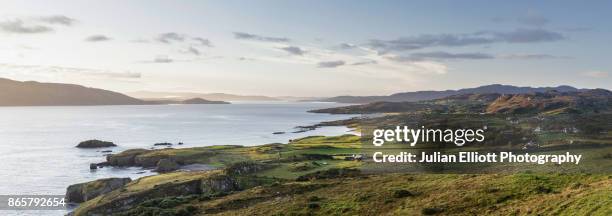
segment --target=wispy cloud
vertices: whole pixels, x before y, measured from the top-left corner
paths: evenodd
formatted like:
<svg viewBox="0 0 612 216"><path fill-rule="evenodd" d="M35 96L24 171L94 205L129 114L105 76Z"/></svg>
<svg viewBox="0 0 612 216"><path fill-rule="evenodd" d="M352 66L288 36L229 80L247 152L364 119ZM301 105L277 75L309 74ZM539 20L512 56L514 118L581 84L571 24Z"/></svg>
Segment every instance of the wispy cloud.
<svg viewBox="0 0 612 216"><path fill-rule="evenodd" d="M557 56L545 54L503 54L503 55L496 56L501 59L510 59L527 60L531 60L550 59L568 59L571 57Z"/></svg>
<svg viewBox="0 0 612 216"><path fill-rule="evenodd" d="M156 39L158 41L164 43L169 44L173 42L180 42L184 41L186 36L185 35L174 32L166 32L168 33L163 33L157 36Z"/></svg>
<svg viewBox="0 0 612 216"><path fill-rule="evenodd" d="M55 15L51 16L46 16L34 17L18 18L0 21L0 31L9 33L22 34L30 34L45 33L54 31L53 25L71 26L76 20L72 18L62 15Z"/></svg>
<svg viewBox="0 0 612 216"><path fill-rule="evenodd" d="M244 40L252 40L268 42L288 42L291 40L290 39L283 37L274 37L264 36L253 34L241 32L234 32L234 38Z"/></svg>
<svg viewBox="0 0 612 216"><path fill-rule="evenodd" d="M51 73L57 73L70 76L92 77L103 78L110 78L133 79L137 79L142 77L141 73L131 72L117 72L106 70L88 68L72 67L57 66L39 65L31 65L9 64L0 64L0 69L14 73L34 75L47 75Z"/></svg>
<svg viewBox="0 0 612 216"><path fill-rule="evenodd" d="M201 55L201 52L197 49L193 47L189 47L183 52L186 53L196 55L198 56Z"/></svg>
<svg viewBox="0 0 612 216"><path fill-rule="evenodd" d="M43 16L35 18L41 22L42 22L50 24L57 24L61 25L70 26L76 22L76 20L72 18L62 15L53 15L51 16Z"/></svg>
<svg viewBox="0 0 612 216"><path fill-rule="evenodd" d="M374 60L367 60L365 61L361 61L352 63L351 65L357 66L362 65L377 64L378 62Z"/></svg>
<svg viewBox="0 0 612 216"><path fill-rule="evenodd" d="M26 24L23 20L19 19L15 19L17 20L12 20L0 22L0 30L5 31L3 32L22 34L29 34L44 33L53 31L53 28L44 25L34 24Z"/></svg>
<svg viewBox="0 0 612 216"><path fill-rule="evenodd" d="M90 42L100 42L112 40L113 39L109 37L104 35L93 35L91 36L90 36L86 38L85 37L85 41Z"/></svg>
<svg viewBox="0 0 612 216"><path fill-rule="evenodd" d="M299 47L295 46L289 46L280 48L278 48L285 51L293 55L300 55L300 56L306 53L307 52L303 49Z"/></svg>
<svg viewBox="0 0 612 216"><path fill-rule="evenodd" d="M319 68L333 68L341 66L346 64L347 63L341 60L337 60L339 61L329 61L319 62L318 65Z"/></svg>
<svg viewBox="0 0 612 216"><path fill-rule="evenodd" d="M199 37L193 37L195 38L191 38L195 41L201 46L212 47L212 44L210 40L208 39L203 38Z"/></svg>
<svg viewBox="0 0 612 216"><path fill-rule="evenodd" d="M517 21L518 22L525 25L533 26L537 27L541 27L549 23L551 21L546 18L536 13L532 10L528 11L527 15L523 16L518 18Z"/></svg>
<svg viewBox="0 0 612 216"><path fill-rule="evenodd" d="M341 49L349 49L356 48L357 46L357 45L349 43L341 43L338 47Z"/></svg>
<svg viewBox="0 0 612 216"><path fill-rule="evenodd" d="M441 52L432 52L414 53L410 54L409 58L413 60L419 60L432 59L436 60L459 59L491 59L495 58L494 56L489 54L483 53L453 53L443 52L439 51Z"/></svg>
<svg viewBox="0 0 612 216"><path fill-rule="evenodd" d="M594 78L604 78L609 76L609 73L604 71L600 71L594 70L592 71L587 71L582 73L582 75L587 77Z"/></svg>
<svg viewBox="0 0 612 216"><path fill-rule="evenodd" d="M167 56L163 55L155 57L153 61L151 62L156 63L172 63L174 60Z"/></svg>
<svg viewBox="0 0 612 216"><path fill-rule="evenodd" d="M515 29L517 30L507 32L491 31L484 31L465 34L429 34L399 38L394 40L371 40L367 45L380 51L402 51L422 49L432 47L452 47L487 44L504 42L509 43L524 43L547 42L561 40L565 38L561 33L551 31L543 29Z"/></svg>

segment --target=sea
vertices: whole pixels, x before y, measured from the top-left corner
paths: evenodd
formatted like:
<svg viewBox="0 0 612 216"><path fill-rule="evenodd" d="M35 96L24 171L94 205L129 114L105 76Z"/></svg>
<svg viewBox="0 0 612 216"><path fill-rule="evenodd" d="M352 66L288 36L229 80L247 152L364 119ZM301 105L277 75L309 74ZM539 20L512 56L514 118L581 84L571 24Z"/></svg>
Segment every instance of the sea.
<svg viewBox="0 0 612 216"><path fill-rule="evenodd" d="M117 153L130 148L159 148L153 144L164 142L174 143L173 148L183 148L218 145L238 145L251 146L272 143L286 143L291 139L316 135L339 135L351 133L350 129L342 126L324 127L296 134L296 126L312 125L320 122L352 118L353 115L310 114L309 110L342 106L346 104L311 102L235 102L231 104L165 105L108 106L64 106L42 107L0 107L0 195L63 195L69 185L109 177L129 177L133 179L157 173L150 170L139 168L117 168L107 167L95 170L89 170L89 164L105 161L106 154ZM80 141L96 139L114 142L118 147L98 149L80 149L75 147ZM0 215L65 214L65 211L21 212L0 210ZM102 152L109 149L113 152Z"/></svg>

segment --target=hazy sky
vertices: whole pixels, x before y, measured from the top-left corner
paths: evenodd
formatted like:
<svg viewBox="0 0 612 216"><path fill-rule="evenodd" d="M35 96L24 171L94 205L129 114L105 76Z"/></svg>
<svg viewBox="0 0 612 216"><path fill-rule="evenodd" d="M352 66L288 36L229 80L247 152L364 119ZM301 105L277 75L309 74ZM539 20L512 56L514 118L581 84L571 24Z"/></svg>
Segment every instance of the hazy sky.
<svg viewBox="0 0 612 216"><path fill-rule="evenodd" d="M220 92L242 94L313 96L357 95L378 95L405 91L455 89L495 83L529 86L546 86L569 85L585 88L612 88L612 1L329 1L230 1L31 1L17 0L0 2L0 77L23 80L72 83L124 92L144 90L167 91Z"/></svg>

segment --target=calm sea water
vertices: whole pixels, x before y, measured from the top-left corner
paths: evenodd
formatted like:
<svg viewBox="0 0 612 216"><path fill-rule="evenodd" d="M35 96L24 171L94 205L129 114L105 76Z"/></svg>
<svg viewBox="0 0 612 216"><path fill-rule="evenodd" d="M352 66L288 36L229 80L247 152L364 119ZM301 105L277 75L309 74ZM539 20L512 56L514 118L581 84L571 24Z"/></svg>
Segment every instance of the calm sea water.
<svg viewBox="0 0 612 216"><path fill-rule="evenodd" d="M66 187L72 184L108 177L137 177L154 174L137 168L106 168L90 171L88 164L104 161L105 155L98 149L79 149L74 147L81 141L91 139L114 141L119 147L110 148L114 153L130 148L150 148L157 142L186 143L180 148L201 146L235 144L242 145L257 145L278 142L286 143L290 139L312 135L336 135L348 133L348 129L344 127L327 127L303 133L291 133L295 126L314 124L323 121L349 118L350 116L306 113L307 110L339 106L331 103L303 103L273 102L269 103L236 103L228 105L168 105L146 106L103 106L79 107L0 107L0 194L64 194ZM271 134L278 131L289 132L281 135Z"/></svg>

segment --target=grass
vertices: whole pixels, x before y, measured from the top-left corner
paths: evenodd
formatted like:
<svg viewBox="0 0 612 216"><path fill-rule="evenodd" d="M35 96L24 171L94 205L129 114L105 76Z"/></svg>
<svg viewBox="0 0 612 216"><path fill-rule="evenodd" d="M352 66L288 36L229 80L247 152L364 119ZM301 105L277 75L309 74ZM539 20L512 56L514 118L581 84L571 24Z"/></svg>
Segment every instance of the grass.
<svg viewBox="0 0 612 216"><path fill-rule="evenodd" d="M288 183L272 188L260 187L236 193L207 202L190 203L202 211L223 215L241 215L245 214L256 215L413 215L441 213L445 215L471 215L475 214L518 215L548 214L583 215L609 215L612 190L612 181L607 175L550 175L544 174L484 175L426 174L421 175L405 174L386 174L373 176L312 181L297 183ZM408 191L411 196L394 196L398 191ZM312 189L303 191L299 188L310 187ZM223 211L215 212L217 208L223 208ZM580 186L576 188L575 182L580 182ZM551 190L539 189L543 186ZM314 201L311 197L318 197Z"/></svg>

